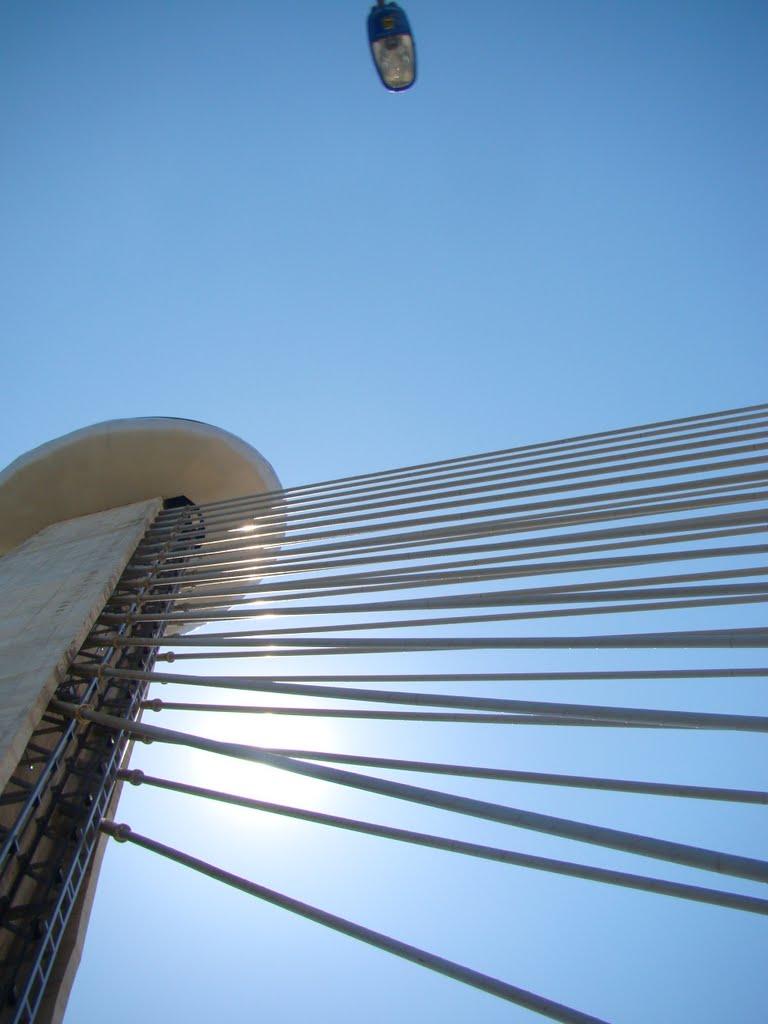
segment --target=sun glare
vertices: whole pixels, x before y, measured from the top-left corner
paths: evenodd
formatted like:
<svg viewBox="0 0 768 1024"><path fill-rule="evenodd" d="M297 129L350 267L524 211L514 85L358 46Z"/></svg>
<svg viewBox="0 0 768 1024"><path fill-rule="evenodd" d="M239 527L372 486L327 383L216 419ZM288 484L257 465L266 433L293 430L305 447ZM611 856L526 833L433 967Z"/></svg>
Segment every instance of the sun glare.
<svg viewBox="0 0 768 1024"><path fill-rule="evenodd" d="M197 786L275 803L315 810L331 810L338 791L336 787L284 770L270 768L231 757L203 752L190 752L184 770L185 781ZM216 740L259 747L296 749L320 751L338 749L338 728L319 720L272 714L241 714L201 713L187 716L185 731ZM260 825L285 820L276 815L259 813ZM240 815L239 811L220 805L224 812Z"/></svg>

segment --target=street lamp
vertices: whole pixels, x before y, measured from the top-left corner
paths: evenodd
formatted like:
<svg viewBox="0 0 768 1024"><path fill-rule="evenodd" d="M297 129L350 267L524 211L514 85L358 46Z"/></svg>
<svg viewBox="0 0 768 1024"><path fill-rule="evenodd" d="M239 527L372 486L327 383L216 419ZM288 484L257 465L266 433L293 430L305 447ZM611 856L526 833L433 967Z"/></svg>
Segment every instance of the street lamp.
<svg viewBox="0 0 768 1024"><path fill-rule="evenodd" d="M389 91L402 91L408 88L414 83L416 76L416 60L414 43L409 23L404 11L397 3L378 0L377 4L370 11L367 22L369 43L376 68L383 84Z"/></svg>

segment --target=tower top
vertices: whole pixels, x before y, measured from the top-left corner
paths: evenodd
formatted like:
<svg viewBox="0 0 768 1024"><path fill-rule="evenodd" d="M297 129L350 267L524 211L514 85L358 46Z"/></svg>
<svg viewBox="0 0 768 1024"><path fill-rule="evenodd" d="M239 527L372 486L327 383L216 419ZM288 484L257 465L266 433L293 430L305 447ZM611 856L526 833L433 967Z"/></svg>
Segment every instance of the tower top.
<svg viewBox="0 0 768 1024"><path fill-rule="evenodd" d="M0 555L53 523L153 498L169 499L183 496L199 504L281 489L275 471L257 450L225 430L198 421L165 417L144 417L107 421L83 428L48 442L19 457L0 473Z"/></svg>

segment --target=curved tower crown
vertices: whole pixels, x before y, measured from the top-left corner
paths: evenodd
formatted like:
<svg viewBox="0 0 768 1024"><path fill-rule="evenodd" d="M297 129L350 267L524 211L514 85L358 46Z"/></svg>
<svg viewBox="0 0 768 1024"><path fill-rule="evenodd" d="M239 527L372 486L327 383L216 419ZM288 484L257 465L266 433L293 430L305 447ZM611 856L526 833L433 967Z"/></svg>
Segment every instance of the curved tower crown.
<svg viewBox="0 0 768 1024"><path fill-rule="evenodd" d="M51 441L21 456L0 473L0 555L53 523L157 497L168 499L183 497L200 504L280 489L280 484L274 470L258 451L225 430L193 420L159 417L112 420L86 427Z"/></svg>

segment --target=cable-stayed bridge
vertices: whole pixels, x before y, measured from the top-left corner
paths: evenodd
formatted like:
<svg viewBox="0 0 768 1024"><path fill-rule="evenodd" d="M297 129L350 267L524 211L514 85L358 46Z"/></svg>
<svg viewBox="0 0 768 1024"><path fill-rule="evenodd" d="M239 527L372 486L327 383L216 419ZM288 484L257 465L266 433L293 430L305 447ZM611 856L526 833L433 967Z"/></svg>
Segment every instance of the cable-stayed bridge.
<svg viewBox="0 0 768 1024"><path fill-rule="evenodd" d="M120 816L116 798L125 784L167 793L169 818L195 801L213 801L305 823L308 845L317 826L377 842L510 867L510 893L523 877L572 879L571 884L704 905L747 918L768 913L765 831L746 841L731 825L734 808L768 804L764 757L768 571L768 406L759 406L284 489L262 465L250 491L203 501L197 494L199 467L160 486L161 474L184 460L157 447L157 466L142 466L141 439L122 427L120 437L149 489L127 493L25 528L12 524L1 594L12 607L11 581L30 577L57 552L88 542L94 564L100 559L96 536L124 554L110 568L113 578L76 642L68 642L33 698L6 730L0 932L3 997L0 1021L56 1020L68 992L106 837L137 846L286 910L556 1021L599 1022L599 1005L573 1007L515 975L496 977L371 924L304 901L146 833ZM275 795L234 793L142 768L152 751L168 746L273 769L286 776L324 782L340 793L336 807L293 806ZM283 721L335 727L331 745L243 743L198 728L214 716L241 722ZM103 437L87 435L53 452L46 472L74 478L83 494ZM707 807L707 840L682 841L674 818ZM31 458L0 482L17 506L36 461ZM12 675L34 637L10 620ZM441 832L403 825L403 808L429 822L461 822ZM342 814L346 793L371 814ZM36 621L56 614L48 594Z"/></svg>

